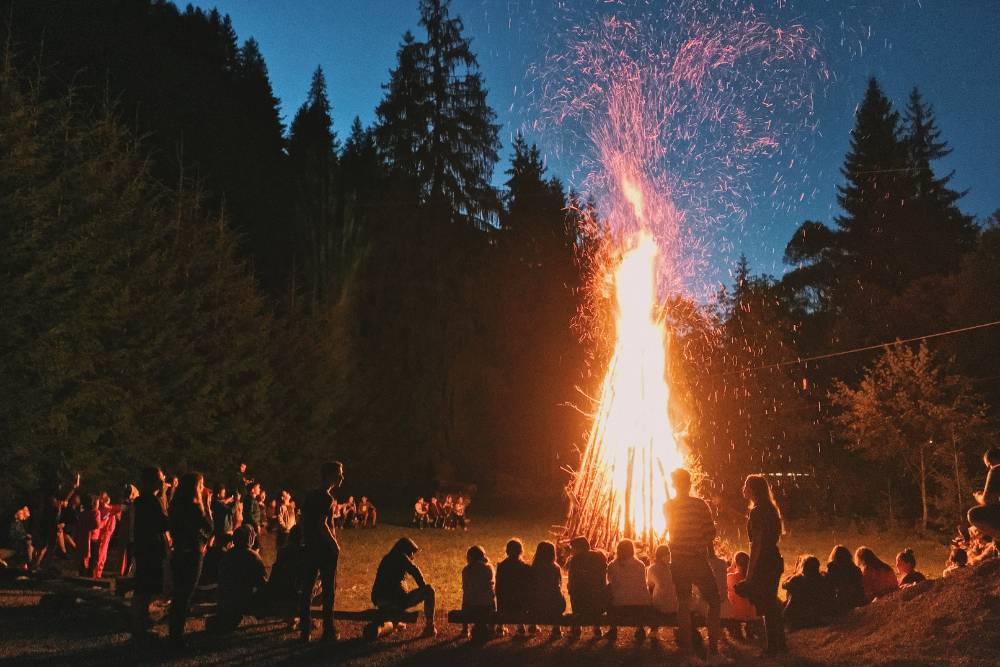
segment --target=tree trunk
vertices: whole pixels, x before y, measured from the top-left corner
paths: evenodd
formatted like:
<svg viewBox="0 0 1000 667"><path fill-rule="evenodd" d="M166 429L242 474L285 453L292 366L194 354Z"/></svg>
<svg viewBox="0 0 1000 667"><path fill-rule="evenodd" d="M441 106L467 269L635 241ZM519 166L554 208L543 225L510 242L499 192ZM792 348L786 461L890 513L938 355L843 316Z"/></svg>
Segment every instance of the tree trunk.
<svg viewBox="0 0 1000 667"><path fill-rule="evenodd" d="M926 530L928 522L928 502L927 497L926 474L925 447L921 446L919 450L920 478L920 487L922 507L922 520L921 524L922 530Z"/></svg>

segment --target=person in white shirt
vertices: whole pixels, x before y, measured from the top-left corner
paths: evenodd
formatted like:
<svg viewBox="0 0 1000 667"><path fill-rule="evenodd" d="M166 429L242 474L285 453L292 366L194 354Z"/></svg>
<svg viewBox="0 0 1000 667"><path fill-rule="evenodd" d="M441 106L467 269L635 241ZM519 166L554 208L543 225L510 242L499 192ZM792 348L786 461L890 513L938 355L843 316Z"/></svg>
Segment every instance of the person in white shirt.
<svg viewBox="0 0 1000 667"><path fill-rule="evenodd" d="M623 539L617 544L616 557L608 566L607 573L609 594L612 613L627 613L632 610L649 608L651 602L650 593L646 585L646 567L635 555L634 543L628 539ZM639 626L636 630L636 640L645 639L645 629ZM609 639L614 640L617 636L617 628L612 624L609 634Z"/></svg>

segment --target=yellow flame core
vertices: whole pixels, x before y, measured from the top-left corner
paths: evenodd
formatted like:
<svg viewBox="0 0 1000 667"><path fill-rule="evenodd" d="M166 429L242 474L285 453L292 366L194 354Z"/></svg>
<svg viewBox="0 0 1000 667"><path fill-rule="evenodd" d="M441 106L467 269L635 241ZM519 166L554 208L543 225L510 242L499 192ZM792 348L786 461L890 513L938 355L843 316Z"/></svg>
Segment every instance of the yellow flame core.
<svg viewBox="0 0 1000 667"><path fill-rule="evenodd" d="M666 337L663 324L655 317L657 244L647 232L639 232L614 274L617 303L615 348L602 386L598 412L595 417L574 494L582 512L592 516L582 524L591 525L594 521L605 526L594 535L609 546L620 537L629 537L651 545L663 537L666 527L663 506L668 497L668 472L684 464L674 436L668 412L669 388L666 376ZM637 213L642 210L640 197L632 202Z"/></svg>

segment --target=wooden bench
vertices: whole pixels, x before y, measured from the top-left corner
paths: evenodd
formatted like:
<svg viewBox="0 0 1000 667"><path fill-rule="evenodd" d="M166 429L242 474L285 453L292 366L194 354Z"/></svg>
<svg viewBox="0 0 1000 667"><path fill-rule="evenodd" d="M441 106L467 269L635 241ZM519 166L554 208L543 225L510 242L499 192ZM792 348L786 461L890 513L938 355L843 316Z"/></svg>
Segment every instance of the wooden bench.
<svg viewBox="0 0 1000 667"><path fill-rule="evenodd" d="M449 611L447 617L449 624L460 624L533 625L578 628L600 626L633 627L677 627L677 614L659 612L653 607L630 610L620 610L599 614L564 614L557 616L543 616L527 614L505 614L497 612L467 612L460 610ZM724 628L737 630L744 621L730 618L723 618L720 625ZM704 627L707 621L699 612L692 613L693 627ZM747 622L752 625L761 623L759 619Z"/></svg>

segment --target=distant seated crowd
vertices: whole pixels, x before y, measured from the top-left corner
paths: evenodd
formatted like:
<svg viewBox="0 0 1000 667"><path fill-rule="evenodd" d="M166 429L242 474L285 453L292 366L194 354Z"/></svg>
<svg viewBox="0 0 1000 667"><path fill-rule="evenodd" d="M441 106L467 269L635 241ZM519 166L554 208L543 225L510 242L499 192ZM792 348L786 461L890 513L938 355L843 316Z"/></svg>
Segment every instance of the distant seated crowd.
<svg viewBox="0 0 1000 667"><path fill-rule="evenodd" d="M426 500L422 497L418 498L414 506L413 524L420 529L429 528L436 528L448 530L460 528L467 531L468 526L467 509L472 499L461 494L453 495L443 495L436 494Z"/></svg>

